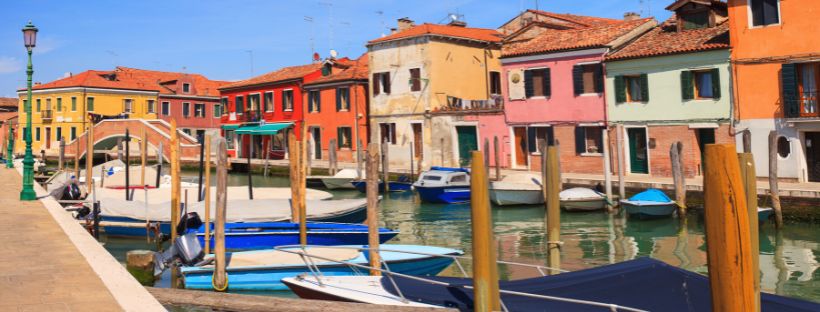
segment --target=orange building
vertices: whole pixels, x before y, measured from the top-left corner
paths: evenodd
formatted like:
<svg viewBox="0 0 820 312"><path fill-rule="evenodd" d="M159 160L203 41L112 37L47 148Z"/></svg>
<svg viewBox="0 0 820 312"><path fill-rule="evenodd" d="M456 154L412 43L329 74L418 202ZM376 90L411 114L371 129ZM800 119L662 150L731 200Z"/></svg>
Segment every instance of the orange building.
<svg viewBox="0 0 820 312"><path fill-rule="evenodd" d="M768 172L768 136L771 131L777 131L778 175L782 179L804 182L820 182L820 112L817 101L817 91L820 86L820 37L815 33L818 28L816 19L820 9L820 0L728 0L732 51L731 57L734 82L735 117L739 120L736 127L737 131L749 130L752 135L752 151L756 156L757 176L766 176ZM740 147L741 136L737 136L737 142Z"/></svg>

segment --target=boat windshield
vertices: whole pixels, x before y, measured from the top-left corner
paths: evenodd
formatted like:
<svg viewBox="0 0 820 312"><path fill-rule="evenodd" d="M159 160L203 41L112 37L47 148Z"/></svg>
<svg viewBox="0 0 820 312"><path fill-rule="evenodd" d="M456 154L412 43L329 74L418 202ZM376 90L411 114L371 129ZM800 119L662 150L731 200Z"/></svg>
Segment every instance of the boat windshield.
<svg viewBox="0 0 820 312"><path fill-rule="evenodd" d="M423 179L423 180L436 181L440 181L442 177L441 176L431 175L425 175Z"/></svg>
<svg viewBox="0 0 820 312"><path fill-rule="evenodd" d="M450 182L466 182L466 175L465 175L461 174L463 175L457 175L453 176L450 180Z"/></svg>

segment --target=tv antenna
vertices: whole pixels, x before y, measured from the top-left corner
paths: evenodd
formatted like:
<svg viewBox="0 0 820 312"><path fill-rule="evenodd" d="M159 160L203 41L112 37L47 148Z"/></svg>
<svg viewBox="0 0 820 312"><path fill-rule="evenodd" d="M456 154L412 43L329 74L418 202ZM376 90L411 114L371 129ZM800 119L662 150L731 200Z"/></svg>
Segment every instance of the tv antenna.
<svg viewBox="0 0 820 312"><path fill-rule="evenodd" d="M323 6L327 6L328 7L329 17L328 27L329 35L329 47L333 49L333 35L334 37L333 30L334 26L333 13L333 3L331 2L319 2L318 4Z"/></svg>
<svg viewBox="0 0 820 312"><path fill-rule="evenodd" d="M387 27L384 20L384 12L381 10L379 10L375 12L379 17L381 25L382 32L381 35L383 37L387 35L383 31L387 29Z"/></svg>
<svg viewBox="0 0 820 312"><path fill-rule="evenodd" d="M315 47L314 38L315 36L314 21L313 17L309 16L304 16L303 19L305 22L310 23L311 36L309 40L310 42L311 55L315 54Z"/></svg>

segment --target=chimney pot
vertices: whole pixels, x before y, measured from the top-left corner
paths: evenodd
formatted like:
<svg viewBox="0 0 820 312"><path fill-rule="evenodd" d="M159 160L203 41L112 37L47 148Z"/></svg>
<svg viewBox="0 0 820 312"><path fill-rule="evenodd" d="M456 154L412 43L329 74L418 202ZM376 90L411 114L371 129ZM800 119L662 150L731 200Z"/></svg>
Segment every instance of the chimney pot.
<svg viewBox="0 0 820 312"><path fill-rule="evenodd" d="M467 25L468 24L464 21L458 20L453 20L447 24L450 26L462 27L466 27Z"/></svg>
<svg viewBox="0 0 820 312"><path fill-rule="evenodd" d="M624 21L631 21L636 20L641 18L640 14L635 12L628 12L624 13Z"/></svg>
<svg viewBox="0 0 820 312"><path fill-rule="evenodd" d="M398 31L400 32L408 29L414 26L415 26L414 21L408 18L409 17L406 17L398 19Z"/></svg>

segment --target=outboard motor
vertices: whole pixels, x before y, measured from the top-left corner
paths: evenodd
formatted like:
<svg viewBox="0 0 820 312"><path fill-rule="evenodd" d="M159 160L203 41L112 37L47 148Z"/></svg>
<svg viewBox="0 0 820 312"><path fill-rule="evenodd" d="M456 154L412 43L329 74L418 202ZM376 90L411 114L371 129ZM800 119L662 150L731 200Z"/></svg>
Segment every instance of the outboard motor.
<svg viewBox="0 0 820 312"><path fill-rule="evenodd" d="M196 233L187 233L176 238L175 244L163 252L157 252L155 255L155 272L162 272L171 265L171 263L178 259L185 265L190 266L200 266L205 264L210 261L203 261L205 255L197 239Z"/></svg>
<svg viewBox="0 0 820 312"><path fill-rule="evenodd" d="M183 234L188 232L189 229L197 229L203 225L203 223L201 219L196 212L190 212L181 216L180 222L177 226L177 233Z"/></svg>

